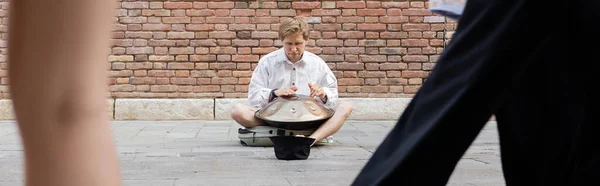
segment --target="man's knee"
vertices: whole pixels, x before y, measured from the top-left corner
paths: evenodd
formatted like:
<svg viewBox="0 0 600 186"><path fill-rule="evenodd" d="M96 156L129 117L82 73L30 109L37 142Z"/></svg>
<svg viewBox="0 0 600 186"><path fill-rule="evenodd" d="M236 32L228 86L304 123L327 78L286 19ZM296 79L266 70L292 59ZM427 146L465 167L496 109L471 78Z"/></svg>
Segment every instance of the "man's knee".
<svg viewBox="0 0 600 186"><path fill-rule="evenodd" d="M232 106L230 113L232 118L238 120L236 119L241 119L243 116L247 106L246 106L242 104L236 104Z"/></svg>
<svg viewBox="0 0 600 186"><path fill-rule="evenodd" d="M340 102L337 108L338 113L339 112L341 112L345 113L346 116L348 116L352 113L353 109L353 105L351 103L345 102Z"/></svg>

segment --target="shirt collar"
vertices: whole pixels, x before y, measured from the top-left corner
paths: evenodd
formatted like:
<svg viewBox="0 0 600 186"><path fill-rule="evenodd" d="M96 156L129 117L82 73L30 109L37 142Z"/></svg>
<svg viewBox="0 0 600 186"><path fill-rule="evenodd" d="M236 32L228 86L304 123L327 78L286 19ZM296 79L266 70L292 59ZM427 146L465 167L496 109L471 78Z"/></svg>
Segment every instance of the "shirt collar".
<svg viewBox="0 0 600 186"><path fill-rule="evenodd" d="M284 62L289 64L293 64L287 57L285 53L284 48L281 48L278 57L278 61ZM300 60L295 63L296 64L306 63L306 59L307 53L308 52L304 51L302 56Z"/></svg>

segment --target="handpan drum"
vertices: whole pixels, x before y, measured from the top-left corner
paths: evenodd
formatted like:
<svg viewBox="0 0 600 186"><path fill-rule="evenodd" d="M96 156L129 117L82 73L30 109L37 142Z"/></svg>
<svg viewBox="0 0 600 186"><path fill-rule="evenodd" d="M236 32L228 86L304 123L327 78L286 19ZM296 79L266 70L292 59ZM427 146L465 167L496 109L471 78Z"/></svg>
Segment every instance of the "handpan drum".
<svg viewBox="0 0 600 186"><path fill-rule="evenodd" d="M333 110L323 105L321 101L309 96L303 95L296 95L289 97L278 97L263 108L255 112L255 117L264 121L268 125L275 127L292 130L297 130L316 129L326 121L333 116L334 112Z"/></svg>

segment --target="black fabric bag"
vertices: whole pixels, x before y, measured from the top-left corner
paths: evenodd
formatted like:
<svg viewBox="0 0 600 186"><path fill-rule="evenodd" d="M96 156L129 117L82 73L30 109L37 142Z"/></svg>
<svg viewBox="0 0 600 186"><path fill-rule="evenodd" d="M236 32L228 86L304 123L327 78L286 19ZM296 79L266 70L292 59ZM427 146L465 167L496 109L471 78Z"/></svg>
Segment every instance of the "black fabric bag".
<svg viewBox="0 0 600 186"><path fill-rule="evenodd" d="M312 138L303 137L289 136L274 136L270 138L274 145L274 151L277 158L281 160L305 160L309 157L310 153L311 144L316 140Z"/></svg>

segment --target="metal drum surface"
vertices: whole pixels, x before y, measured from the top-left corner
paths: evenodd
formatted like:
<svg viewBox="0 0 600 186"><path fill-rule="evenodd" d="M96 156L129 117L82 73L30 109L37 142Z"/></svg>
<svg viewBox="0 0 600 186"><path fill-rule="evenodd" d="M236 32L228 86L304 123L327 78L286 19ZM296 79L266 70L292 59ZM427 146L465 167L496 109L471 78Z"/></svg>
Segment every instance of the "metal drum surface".
<svg viewBox="0 0 600 186"><path fill-rule="evenodd" d="M268 125L280 128L295 130L302 130L314 128L317 128L333 115L334 111L326 107L318 99L303 95L298 95L290 97L278 97L263 108L255 112L255 117L256 117L264 121Z"/></svg>

